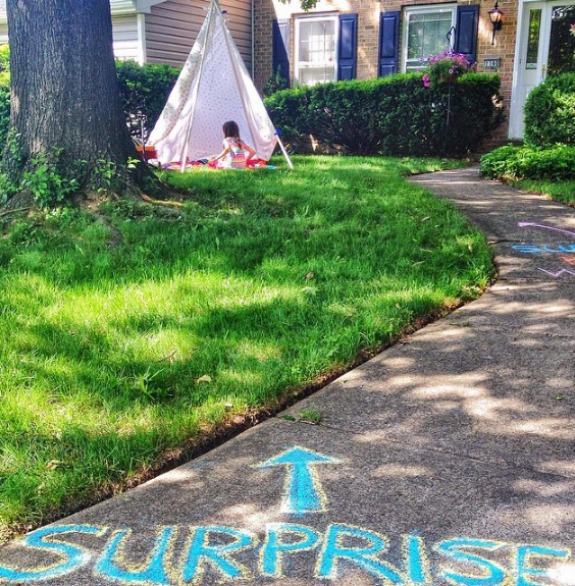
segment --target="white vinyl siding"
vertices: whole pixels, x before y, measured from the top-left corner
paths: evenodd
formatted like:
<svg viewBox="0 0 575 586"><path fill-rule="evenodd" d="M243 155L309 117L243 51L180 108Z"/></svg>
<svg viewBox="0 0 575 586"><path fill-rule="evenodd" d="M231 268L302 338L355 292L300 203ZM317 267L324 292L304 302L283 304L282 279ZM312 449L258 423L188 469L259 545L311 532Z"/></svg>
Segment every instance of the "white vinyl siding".
<svg viewBox="0 0 575 586"><path fill-rule="evenodd" d="M120 59L129 59L140 60L142 52L138 33L137 18L132 0L111 0L114 52L115 56ZM6 0L0 0L0 44L4 44L8 42L8 28L6 18Z"/></svg>
<svg viewBox="0 0 575 586"><path fill-rule="evenodd" d="M112 16L114 52L116 58L176 65L182 65L187 58L207 13L210 0L110 0ZM220 0L221 9L227 11L226 18L229 29L249 72L252 65L252 0ZM0 43L7 43L6 0L0 0ZM140 7L142 12L136 13Z"/></svg>
<svg viewBox="0 0 575 586"><path fill-rule="evenodd" d="M110 0L110 6L112 15L116 15L130 13L132 14L135 13L135 6L133 0Z"/></svg>
<svg viewBox="0 0 575 586"><path fill-rule="evenodd" d="M115 16L112 18L113 32L113 40L114 54L116 58L125 60L129 59L139 61L141 57L141 53L140 42L138 34L137 15L127 15L125 16Z"/></svg>
<svg viewBox="0 0 575 586"><path fill-rule="evenodd" d="M161 3L166 0L110 0L111 11L112 15L127 14L132 14L137 11L148 12L151 6ZM0 0L0 21L6 21L6 0Z"/></svg>

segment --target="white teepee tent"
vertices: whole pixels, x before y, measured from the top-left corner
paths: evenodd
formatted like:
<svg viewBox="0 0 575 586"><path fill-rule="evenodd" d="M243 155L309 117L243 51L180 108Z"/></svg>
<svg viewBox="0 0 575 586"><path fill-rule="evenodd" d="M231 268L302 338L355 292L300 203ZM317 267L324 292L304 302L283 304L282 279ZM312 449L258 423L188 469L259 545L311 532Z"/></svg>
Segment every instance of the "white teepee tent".
<svg viewBox="0 0 575 586"><path fill-rule="evenodd" d="M147 142L154 146L160 163L181 162L183 171L188 161L216 155L222 150L222 124L229 120L235 120L239 126L241 139L255 148L258 157L268 161L279 139L261 98L256 89L227 27L217 0L211 0L207 15L192 49L172 91L166 105ZM291 163L280 142L283 151L291 168Z"/></svg>

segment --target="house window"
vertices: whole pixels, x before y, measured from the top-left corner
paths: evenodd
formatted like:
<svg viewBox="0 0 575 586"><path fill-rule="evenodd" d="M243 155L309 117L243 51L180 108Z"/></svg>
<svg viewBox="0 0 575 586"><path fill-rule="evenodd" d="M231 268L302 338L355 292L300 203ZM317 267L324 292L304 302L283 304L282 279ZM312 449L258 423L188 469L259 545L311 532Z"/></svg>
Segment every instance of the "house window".
<svg viewBox="0 0 575 586"><path fill-rule="evenodd" d="M456 5L430 5L426 6L408 7L404 8L403 29L403 70L408 72L422 68L421 60L453 48L457 9Z"/></svg>
<svg viewBox="0 0 575 586"><path fill-rule="evenodd" d="M548 64L548 75L553 76L565 73L570 73L575 72L575 39L572 34L575 29L575 5L554 6L553 8L549 47Z"/></svg>
<svg viewBox="0 0 575 586"><path fill-rule="evenodd" d="M295 78L297 83L307 85L337 80L337 52L338 16L310 18L303 17L295 20L295 31L296 35L295 42Z"/></svg>

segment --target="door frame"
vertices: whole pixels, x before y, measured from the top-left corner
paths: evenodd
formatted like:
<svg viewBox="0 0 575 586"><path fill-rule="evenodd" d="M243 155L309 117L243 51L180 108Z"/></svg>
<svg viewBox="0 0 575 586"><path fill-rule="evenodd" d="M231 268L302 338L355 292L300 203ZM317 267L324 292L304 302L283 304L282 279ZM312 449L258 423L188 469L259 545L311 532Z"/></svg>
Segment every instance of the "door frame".
<svg viewBox="0 0 575 586"><path fill-rule="evenodd" d="M562 0L519 0L517 24L517 30L511 100L508 137L512 139L523 139L523 127L522 120L524 103L522 87L523 77L522 59L525 52L527 39L526 31L527 27L526 19L528 13L527 6L533 4L539 4L549 8L549 11L543 10L542 17L541 35L538 58L538 71L541 82L544 78L544 72L543 65L547 65L549 49L550 32L551 28L550 24L551 8L553 4L560 4Z"/></svg>

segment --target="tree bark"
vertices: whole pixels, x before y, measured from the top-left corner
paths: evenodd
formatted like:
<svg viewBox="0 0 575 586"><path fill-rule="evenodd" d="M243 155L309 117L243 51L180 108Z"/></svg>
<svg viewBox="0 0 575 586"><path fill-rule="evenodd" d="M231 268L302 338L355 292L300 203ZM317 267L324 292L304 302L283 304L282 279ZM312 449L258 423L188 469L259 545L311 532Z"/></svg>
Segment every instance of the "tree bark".
<svg viewBox="0 0 575 586"><path fill-rule="evenodd" d="M107 173L109 182L113 169L127 169L128 159L138 157L128 132L120 100L113 51L111 14L109 0L7 0L7 12L9 32L11 83L11 127L15 132L19 154L18 158L8 149L5 158L11 159L12 166L23 168L30 164L30 157L38 153L44 153L51 157L56 153L64 164L64 168L84 185L99 185ZM126 181L134 186L146 174L141 168Z"/></svg>

